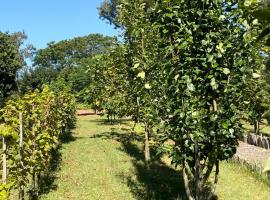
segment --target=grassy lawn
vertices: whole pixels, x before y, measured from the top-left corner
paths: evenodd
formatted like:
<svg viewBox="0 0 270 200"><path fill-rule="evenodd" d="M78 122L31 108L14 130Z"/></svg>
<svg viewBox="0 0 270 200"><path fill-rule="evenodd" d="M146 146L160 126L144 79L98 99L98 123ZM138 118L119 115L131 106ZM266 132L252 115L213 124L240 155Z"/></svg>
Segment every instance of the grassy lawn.
<svg viewBox="0 0 270 200"><path fill-rule="evenodd" d="M41 200L144 200L162 200L185 199L183 184L180 172L161 162L155 162L148 170L143 163L143 155L141 142L135 141L130 141L130 136L126 134L127 122L123 120L122 125L106 125L100 117L93 116L78 117L77 129L75 130L74 139L66 142L61 150L62 158L60 169L55 174L51 174L51 180L43 192ZM230 163L223 163L221 167L220 180L218 187L218 191L219 199L230 200L258 200L269 199L270 195L270 188L245 169L236 164Z"/></svg>
<svg viewBox="0 0 270 200"><path fill-rule="evenodd" d="M221 165L220 174L220 181L218 187L218 195L220 199L227 200L265 200L270 199L270 185L260 180L257 175L246 169L236 163L225 162Z"/></svg>

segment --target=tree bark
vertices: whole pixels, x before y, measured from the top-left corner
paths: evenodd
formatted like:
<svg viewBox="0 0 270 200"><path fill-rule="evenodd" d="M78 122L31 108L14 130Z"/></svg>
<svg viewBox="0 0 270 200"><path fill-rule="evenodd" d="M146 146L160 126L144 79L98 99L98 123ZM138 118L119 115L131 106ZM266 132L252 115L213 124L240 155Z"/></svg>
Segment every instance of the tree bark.
<svg viewBox="0 0 270 200"><path fill-rule="evenodd" d="M132 128L132 132L134 132L137 124L137 120L136 122L135 120Z"/></svg>
<svg viewBox="0 0 270 200"><path fill-rule="evenodd" d="M131 131L131 139L134 139L135 137L135 129L137 122L135 120L132 128Z"/></svg>
<svg viewBox="0 0 270 200"><path fill-rule="evenodd" d="M2 183L5 184L7 183L7 145L5 139L5 137L2 137L3 152L3 156L2 160L3 164L2 163L3 167L2 178Z"/></svg>
<svg viewBox="0 0 270 200"><path fill-rule="evenodd" d="M254 130L255 134L259 134L259 130L260 126L259 120L255 120L254 126Z"/></svg>
<svg viewBox="0 0 270 200"><path fill-rule="evenodd" d="M209 161L209 164L208 165L205 173L202 181L202 185L205 185L209 178L211 174L212 170L214 166L214 163Z"/></svg>
<svg viewBox="0 0 270 200"><path fill-rule="evenodd" d="M217 160L216 165L215 179L214 182L214 189L213 194L215 194L217 190L218 179L219 175L219 160L218 162Z"/></svg>
<svg viewBox="0 0 270 200"><path fill-rule="evenodd" d="M215 175L214 184L214 188L212 192L212 194L211 192L208 198L210 200L212 199L216 192L217 188L218 179L219 175L219 160L216 158L215 164L216 168ZM218 110L217 103L215 99L214 98L213 103L214 112L217 112Z"/></svg>
<svg viewBox="0 0 270 200"><path fill-rule="evenodd" d="M189 186L189 182L188 175L186 173L186 167L184 163L183 164L183 168L182 170L184 183L186 194L189 200L195 200L191 194L191 192Z"/></svg>
<svg viewBox="0 0 270 200"><path fill-rule="evenodd" d="M219 161L216 161L216 165L215 163L216 167L215 175L214 184L214 188L212 192L212 194L211 192L208 198L208 200L211 200L213 198L217 191L217 187L219 174Z"/></svg>

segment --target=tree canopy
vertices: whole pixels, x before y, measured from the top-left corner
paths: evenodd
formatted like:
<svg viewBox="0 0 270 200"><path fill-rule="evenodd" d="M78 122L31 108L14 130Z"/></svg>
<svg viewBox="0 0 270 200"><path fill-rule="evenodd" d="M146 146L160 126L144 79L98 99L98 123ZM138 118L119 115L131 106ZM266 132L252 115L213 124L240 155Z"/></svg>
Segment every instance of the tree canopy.
<svg viewBox="0 0 270 200"><path fill-rule="evenodd" d="M99 15L101 19L106 20L111 24L113 24L117 27L119 27L119 25L116 18L117 18L118 13L117 10L117 6L119 2L119 0L106 0L104 1L103 1L98 9L99 11Z"/></svg>
<svg viewBox="0 0 270 200"><path fill-rule="evenodd" d="M54 42L49 43L47 48L39 50L36 53L33 60L33 67L28 70L24 71L22 78L20 80L20 90L24 93L25 91L32 90L36 88L40 88L45 83L49 84L54 81L58 78L60 78L68 84L70 85L74 92L79 92L83 88L89 83L88 77L89 75L86 71L89 65L91 67L91 61L89 61L97 55L103 54L107 54L114 44L116 40L115 38L101 35L102 34L91 34L86 36L81 37L77 37L69 40L64 40L56 43ZM87 67L85 64L89 60Z"/></svg>
<svg viewBox="0 0 270 200"><path fill-rule="evenodd" d="M17 39L15 35L0 32L0 104L10 93L10 92L16 88L16 75L18 70L22 67L24 63L22 55L20 53L20 44Z"/></svg>
<svg viewBox="0 0 270 200"><path fill-rule="evenodd" d="M187 0L149 1L140 0L133 2L126 0L119 0L116 6L107 1L103 5L108 5L108 10L115 9L113 15L107 16L101 13L103 18L119 25L123 31L126 56L127 76L129 87L127 94L136 98L137 104L129 104L138 107L130 114L139 116L140 121L145 124L145 141L149 140L149 127L153 121L159 121L159 125L163 126L162 131L158 133L167 152L171 156L173 165L181 166L186 184L186 189L189 199L205 199L205 188L214 167L216 168L214 184L217 185L219 170L219 161L229 159L235 154L239 136L241 132L241 124L240 120L244 111L243 107L244 99L243 91L250 80L256 82L256 74L260 74L263 65L259 49L256 43L256 37L260 30L260 25L251 12L247 11L248 2L226 0L214 1L191 1ZM113 60L119 60L115 54ZM190 182L194 183L194 187L190 187ZM116 67L123 67L119 63ZM213 192L207 195L215 193L215 186ZM145 146L150 144L145 142Z"/></svg>
<svg viewBox="0 0 270 200"><path fill-rule="evenodd" d="M81 37L77 37L69 40L64 40L56 43L52 42L48 43L48 47L44 49L38 50L34 59L34 66L48 67L60 70L66 67L74 67L78 65L78 63L81 59L93 56L99 54L107 53L109 49L113 44L115 40L114 38L106 36L102 36L101 34L92 34L85 36Z"/></svg>

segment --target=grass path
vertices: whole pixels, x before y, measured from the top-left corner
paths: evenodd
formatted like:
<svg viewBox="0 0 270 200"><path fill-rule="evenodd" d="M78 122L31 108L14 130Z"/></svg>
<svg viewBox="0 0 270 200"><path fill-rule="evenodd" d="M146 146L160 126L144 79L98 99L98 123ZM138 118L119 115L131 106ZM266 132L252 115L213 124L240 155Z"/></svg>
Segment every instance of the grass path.
<svg viewBox="0 0 270 200"><path fill-rule="evenodd" d="M61 151L62 155L61 167L51 178L51 183L40 199L45 200L153 200L165 200L184 199L184 193L182 180L179 172L160 162L156 162L147 170L143 164L143 153L139 142L129 142L129 135L125 134L124 124L121 131L119 125L112 126L104 124L102 120L96 116L82 116L78 118L78 122L74 140L64 143ZM219 199L230 200L259 200L270 199L270 188L264 183L260 181L246 170L240 167L236 164L227 163L223 163L221 167L220 182L218 189Z"/></svg>
<svg viewBox="0 0 270 200"><path fill-rule="evenodd" d="M75 132L75 140L63 145L61 169L57 174L57 178L55 181L56 188L41 199L56 200L91 200L108 199L116 200L121 199L125 200L133 199L128 187L118 176L118 172L124 172L131 167L130 159L128 155L118 150L121 146L117 143L111 143L110 141L106 141L100 138L91 138L96 133L100 133L110 131L110 127L105 125L104 126L98 125L100 122L94 117L80 117L77 125L78 127Z"/></svg>

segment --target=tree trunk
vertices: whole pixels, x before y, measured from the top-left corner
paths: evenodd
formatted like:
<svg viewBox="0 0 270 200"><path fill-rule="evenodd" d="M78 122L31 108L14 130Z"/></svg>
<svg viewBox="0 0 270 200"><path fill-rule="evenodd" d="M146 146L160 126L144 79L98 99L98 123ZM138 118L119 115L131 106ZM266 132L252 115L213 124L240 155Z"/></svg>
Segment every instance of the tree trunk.
<svg viewBox="0 0 270 200"><path fill-rule="evenodd" d="M192 197L191 192L189 186L189 182L188 175L186 173L186 167L184 163L183 164L183 168L182 170L184 183L186 194L189 200L196 200Z"/></svg>
<svg viewBox="0 0 270 200"><path fill-rule="evenodd" d="M202 185L205 185L207 182L211 174L212 170L214 166L214 163L209 161L209 165L208 163L207 168L202 181Z"/></svg>
<svg viewBox="0 0 270 200"><path fill-rule="evenodd" d="M218 179L219 175L219 160L216 158L215 164L216 168L214 182L214 188L212 192L210 194L208 198L208 200L211 200L214 196L216 192L217 188ZM218 110L217 104L216 100L213 100L214 113L215 112L219 111Z"/></svg>
<svg viewBox="0 0 270 200"><path fill-rule="evenodd" d="M254 130L255 134L259 134L259 130L260 126L259 120L255 120L254 126Z"/></svg>
<svg viewBox="0 0 270 200"><path fill-rule="evenodd" d="M216 167L215 175L214 184L214 188L212 192L212 194L211 192L208 198L208 200L214 199L213 198L215 195L217 191L217 187L219 174L219 161L216 161L216 165L215 163Z"/></svg>
<svg viewBox="0 0 270 200"><path fill-rule="evenodd" d="M137 121L134 121L133 127L132 128L132 132L136 131L135 130L136 124L137 126Z"/></svg>
<svg viewBox="0 0 270 200"><path fill-rule="evenodd" d="M19 200L24 200L24 182L23 184L24 177L23 172L24 168L23 159L23 124L22 113L19 113L20 130L20 134L19 149L20 168L20 172L19 189Z"/></svg>
<svg viewBox="0 0 270 200"><path fill-rule="evenodd" d="M113 122L113 114L111 114L110 119L110 123L112 126Z"/></svg>
<svg viewBox="0 0 270 200"><path fill-rule="evenodd" d="M145 163L148 165L150 161L151 157L150 152L149 135L149 128L147 124L145 122L145 152L144 150L145 156Z"/></svg>
<svg viewBox="0 0 270 200"><path fill-rule="evenodd" d="M219 175L219 161L217 161L216 164L216 170L215 174L214 187L213 194L215 194L217 190L218 179Z"/></svg>
<svg viewBox="0 0 270 200"><path fill-rule="evenodd" d="M7 145L5 139L5 137L2 137L3 153L3 160L2 158L3 165L2 163L3 167L2 178L2 183L4 184L8 183L6 182L7 180Z"/></svg>
<svg viewBox="0 0 270 200"><path fill-rule="evenodd" d="M131 137L134 138L135 134L135 128L137 124L137 120L136 122L135 120L131 131Z"/></svg>

